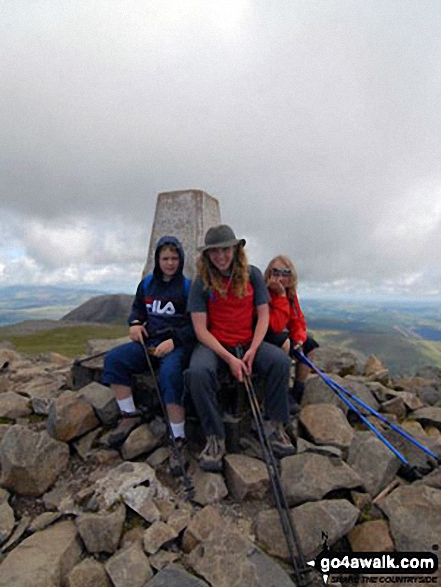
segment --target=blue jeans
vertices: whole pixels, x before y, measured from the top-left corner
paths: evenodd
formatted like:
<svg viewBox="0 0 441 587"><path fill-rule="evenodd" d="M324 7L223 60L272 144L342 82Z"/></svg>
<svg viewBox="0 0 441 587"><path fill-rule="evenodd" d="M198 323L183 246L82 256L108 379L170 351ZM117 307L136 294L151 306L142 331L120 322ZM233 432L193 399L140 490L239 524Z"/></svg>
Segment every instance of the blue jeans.
<svg viewBox="0 0 441 587"><path fill-rule="evenodd" d="M149 369L142 345L137 342L130 342L121 345L108 352L105 358L102 384L109 385L113 384L131 386L131 375L142 374ZM159 365L159 384L165 405L174 404L182 405L183 383L183 372L188 361L188 350L183 347L175 347L172 351L160 359L151 356L153 366Z"/></svg>

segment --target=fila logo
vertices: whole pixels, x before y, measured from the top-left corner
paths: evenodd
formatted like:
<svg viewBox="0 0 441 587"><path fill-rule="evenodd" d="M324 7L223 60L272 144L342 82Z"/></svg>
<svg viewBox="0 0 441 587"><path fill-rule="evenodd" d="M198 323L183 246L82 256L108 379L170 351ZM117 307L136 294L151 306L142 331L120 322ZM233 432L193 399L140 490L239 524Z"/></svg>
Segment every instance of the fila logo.
<svg viewBox="0 0 441 587"><path fill-rule="evenodd" d="M153 300L152 304L146 304L147 310L154 314L166 314L171 315L176 313L175 307L171 301L166 303L162 309L160 300Z"/></svg>

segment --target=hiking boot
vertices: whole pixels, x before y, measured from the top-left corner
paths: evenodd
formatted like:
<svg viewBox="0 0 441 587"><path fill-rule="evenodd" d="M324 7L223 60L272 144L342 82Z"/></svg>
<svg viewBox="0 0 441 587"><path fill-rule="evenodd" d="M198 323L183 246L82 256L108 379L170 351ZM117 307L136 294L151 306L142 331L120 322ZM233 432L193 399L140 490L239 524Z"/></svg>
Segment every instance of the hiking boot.
<svg viewBox="0 0 441 587"><path fill-rule="evenodd" d="M268 424L268 439L274 454L277 458L281 458L295 454L297 450L284 428L284 424L281 422L270 421Z"/></svg>
<svg viewBox="0 0 441 587"><path fill-rule="evenodd" d="M129 413L125 412L121 412L121 418L119 423L116 429L109 435L107 443L109 447L116 448L123 444L133 430L141 424L141 420L140 411L137 411Z"/></svg>
<svg viewBox="0 0 441 587"><path fill-rule="evenodd" d="M182 467L187 468L189 464L187 446L187 442L185 438L180 437L175 439L176 450L171 442L169 461L169 466L170 472L173 477L178 477L183 475L183 471Z"/></svg>
<svg viewBox="0 0 441 587"><path fill-rule="evenodd" d="M223 465L222 460L225 453L225 439L214 435L208 435L205 449L200 453L199 462L200 466L203 470L213 472L221 472Z"/></svg>

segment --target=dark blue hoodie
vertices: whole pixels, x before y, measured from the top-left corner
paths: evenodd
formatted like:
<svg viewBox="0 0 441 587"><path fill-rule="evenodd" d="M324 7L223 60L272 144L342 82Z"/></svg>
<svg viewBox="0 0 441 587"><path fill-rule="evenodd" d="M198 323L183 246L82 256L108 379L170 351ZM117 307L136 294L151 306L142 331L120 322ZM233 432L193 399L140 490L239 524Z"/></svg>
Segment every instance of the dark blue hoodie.
<svg viewBox="0 0 441 587"><path fill-rule="evenodd" d="M186 311L187 299L191 281L183 276L184 254L181 243L175 236L163 236L158 242L155 249L155 265L152 274L147 275L138 286L128 321L138 320L144 324L149 334L147 344L155 346L164 340L172 338L176 346L190 345L196 341L190 317ZM174 245L177 249L180 260L179 267L170 281L163 281L162 274L159 264L159 251L166 244Z"/></svg>

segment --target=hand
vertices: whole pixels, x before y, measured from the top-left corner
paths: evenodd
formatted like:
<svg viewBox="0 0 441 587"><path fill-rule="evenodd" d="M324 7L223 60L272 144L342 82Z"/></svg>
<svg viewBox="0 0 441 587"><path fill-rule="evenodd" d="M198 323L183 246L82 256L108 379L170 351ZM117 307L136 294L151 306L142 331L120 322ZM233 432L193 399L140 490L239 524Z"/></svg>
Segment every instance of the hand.
<svg viewBox="0 0 441 587"><path fill-rule="evenodd" d="M279 296L286 296L286 292L285 288L280 281L280 277L278 276L271 275L268 284L268 288L274 293Z"/></svg>
<svg viewBox="0 0 441 587"><path fill-rule="evenodd" d="M144 340L144 336L147 339L148 335L146 328L142 325L134 325L129 328L129 337L132 341L137 342L141 342L141 344Z"/></svg>
<svg viewBox="0 0 441 587"><path fill-rule="evenodd" d="M245 365L246 369L245 373L249 376L251 376L252 372L252 367L254 359L256 352L256 350L249 348L246 352L242 360Z"/></svg>
<svg viewBox="0 0 441 587"><path fill-rule="evenodd" d="M243 382L243 372L247 373L247 368L243 360L237 358L232 354L228 362L229 367L232 374L239 382Z"/></svg>
<svg viewBox="0 0 441 587"><path fill-rule="evenodd" d="M159 344L156 348L154 354L154 356L158 358L162 358L169 353L174 349L174 343L172 339L167 339Z"/></svg>
<svg viewBox="0 0 441 587"><path fill-rule="evenodd" d="M293 341L293 346L294 350L297 350L301 352L302 350L303 343L300 341Z"/></svg>

